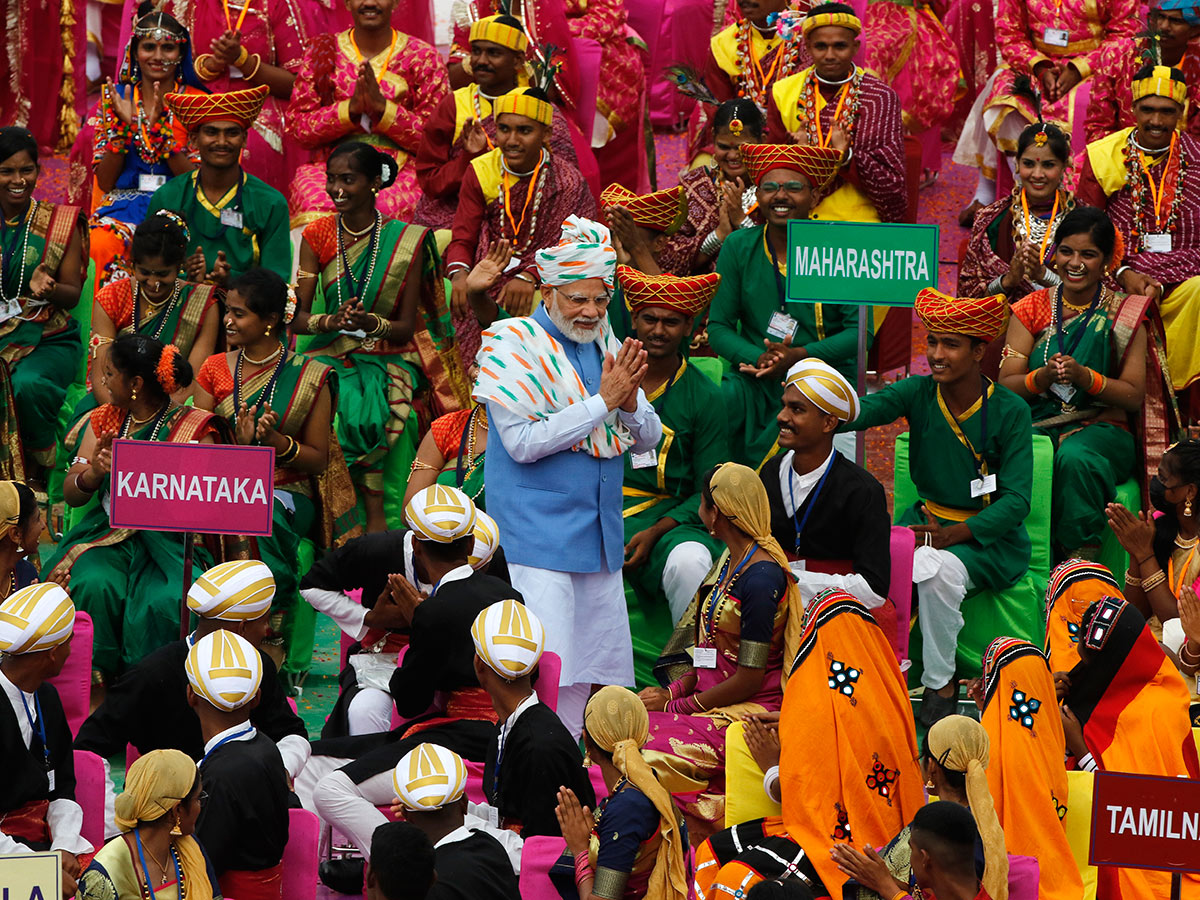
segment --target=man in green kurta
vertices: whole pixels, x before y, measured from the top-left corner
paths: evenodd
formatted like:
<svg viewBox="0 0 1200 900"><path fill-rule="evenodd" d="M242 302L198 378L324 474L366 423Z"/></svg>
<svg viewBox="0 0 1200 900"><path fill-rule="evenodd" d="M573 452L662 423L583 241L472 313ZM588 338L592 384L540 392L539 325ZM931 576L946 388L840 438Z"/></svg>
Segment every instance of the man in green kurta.
<svg viewBox="0 0 1200 900"><path fill-rule="evenodd" d="M859 307L853 305L792 302L785 298L788 220L807 219L822 189L838 170L843 153L828 147L789 145L743 144L742 157L757 186L757 203L768 224L759 228L737 230L726 239L716 266L722 280L710 309L708 332L710 346L733 365L722 383L727 408L732 459L757 469L771 452L778 429L775 419L781 405L783 376L792 365L804 358L817 358L829 364L855 383Z"/></svg>
<svg viewBox="0 0 1200 900"><path fill-rule="evenodd" d="M930 376L905 378L862 400L860 415L845 428L859 430L908 418L910 434L909 471L921 499L899 519L918 534L913 570L919 601L919 619L923 640L923 698L920 717L927 726L956 710L955 656L958 634L963 626L962 603L969 591L982 588L1001 589L1014 585L1029 569L1030 542L1023 523L1030 509L1032 486L1032 422L1028 404L1014 392L990 382L981 372L980 363L988 343L1002 332L1008 312L1004 296L979 299L954 298L927 288L917 296L916 311L928 330Z"/></svg>
<svg viewBox="0 0 1200 900"><path fill-rule="evenodd" d="M291 248L287 202L281 193L241 168L240 157L250 129L269 90L264 86L221 94L169 94L165 100L179 122L188 129L200 160L198 169L172 178L152 195L148 216L160 209L174 210L186 220L191 236L188 248L187 273L189 281L227 284L251 268L262 266L276 273L287 282L292 280Z"/></svg>
<svg viewBox="0 0 1200 900"><path fill-rule="evenodd" d="M728 459L725 409L720 387L684 358L681 348L691 334L694 320L709 304L721 278L713 273L685 278L646 274L623 265L616 272L632 315L632 325L647 354L649 367L642 386L663 423L663 435L654 451L626 454L623 488L624 533L626 542L624 573L638 597L629 609L637 684L656 684L651 670L673 628L711 568L720 545L701 525L699 509L704 474Z"/></svg>

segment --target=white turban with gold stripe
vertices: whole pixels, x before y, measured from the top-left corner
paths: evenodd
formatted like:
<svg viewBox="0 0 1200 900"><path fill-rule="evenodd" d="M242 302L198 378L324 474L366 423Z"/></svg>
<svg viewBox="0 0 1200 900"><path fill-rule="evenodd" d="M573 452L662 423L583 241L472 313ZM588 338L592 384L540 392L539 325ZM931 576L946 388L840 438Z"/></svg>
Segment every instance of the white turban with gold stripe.
<svg viewBox="0 0 1200 900"><path fill-rule="evenodd" d="M188 590L187 601L189 609L202 618L226 621L247 621L257 619L268 612L276 592L275 580L268 566L255 559L222 563L206 571Z"/></svg>
<svg viewBox="0 0 1200 900"><path fill-rule="evenodd" d="M458 754L442 746L431 743L421 743L402 758L393 770L393 784L397 797L406 809L419 812L438 809L455 802L463 796L467 778L466 766Z"/></svg>
<svg viewBox="0 0 1200 900"><path fill-rule="evenodd" d="M238 709L250 702L259 690L263 674L259 651L243 637L221 628L197 641L189 651L185 664L186 675L193 691L220 710L231 711Z"/></svg>
<svg viewBox="0 0 1200 900"><path fill-rule="evenodd" d="M471 567L478 570L487 564L491 559L499 546L499 534L498 525L493 518L481 510L477 510L473 533L474 537L474 545L468 557L468 562Z"/></svg>
<svg viewBox="0 0 1200 900"><path fill-rule="evenodd" d="M845 377L830 365L816 358L806 358L796 363L788 370L785 380L785 391L788 386L795 386L808 401L827 414L833 415L844 422L854 421L859 411L859 399L853 387Z"/></svg>
<svg viewBox="0 0 1200 900"><path fill-rule="evenodd" d="M476 651L485 664L503 678L510 681L528 674L536 667L544 649L545 637L543 625L536 615L524 605L510 598L488 606L475 618L471 631Z"/></svg>
<svg viewBox="0 0 1200 900"><path fill-rule="evenodd" d="M472 534L476 523L477 511L473 501L462 491L454 487L439 484L435 484L420 491L411 498L404 510L405 521L420 539L441 543L449 543Z"/></svg>
<svg viewBox="0 0 1200 900"><path fill-rule="evenodd" d="M20 655L49 650L66 642L73 633L76 614L75 606L66 591L55 582L47 582L32 585L15 592L0 604L0 652L12 655Z"/></svg>

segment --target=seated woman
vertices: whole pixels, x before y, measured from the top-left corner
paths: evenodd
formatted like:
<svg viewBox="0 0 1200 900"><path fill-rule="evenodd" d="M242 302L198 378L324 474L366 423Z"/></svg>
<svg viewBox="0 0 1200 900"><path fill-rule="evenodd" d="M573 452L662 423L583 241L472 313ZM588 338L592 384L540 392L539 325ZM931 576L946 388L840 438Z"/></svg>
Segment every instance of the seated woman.
<svg viewBox="0 0 1200 900"><path fill-rule="evenodd" d="M798 593L787 567L787 558L770 531L770 513L765 489L753 470L738 464L725 462L705 476L699 513L703 525L726 547L724 562L714 583L704 584L678 623L655 670L665 669L659 681L671 680L667 688L647 687L639 694L650 713L651 736L646 750L687 780L687 785L668 784L687 816L693 840L702 840L718 828L724 813L725 726L745 715L779 710L782 702L783 661L795 655L791 641L785 651L785 627L793 634L802 611Z"/></svg>
<svg viewBox="0 0 1200 900"><path fill-rule="evenodd" d="M193 834L202 806L201 780L195 761L179 750L159 749L140 757L128 768L123 792L115 798L115 822L122 833L104 844L80 878L78 900L139 900L150 895L156 900L208 900L221 895L217 879L207 856Z"/></svg>
<svg viewBox="0 0 1200 900"><path fill-rule="evenodd" d="M77 605L94 619L93 667L107 680L155 649L178 638L182 573L185 547L183 534L152 530L113 529L109 522L111 444L115 438L182 443L224 442L229 434L221 420L202 410L176 405L170 397L192 383L192 368L177 350L143 334L126 334L112 342L99 378L110 401L91 412L63 487L64 500L73 507L85 506L99 492L100 498L67 533L43 567L43 579L60 581L69 577ZM196 565L203 569L213 564L206 549L195 547Z"/></svg>
<svg viewBox="0 0 1200 900"><path fill-rule="evenodd" d="M291 329L298 335L312 334L297 344L303 351L335 368L345 412L339 419L339 440L366 507L368 532L386 529L383 488L383 462L401 440L405 462L414 454L418 436L407 428L414 405L427 399L436 413L466 406L467 391L454 345L433 233L429 229L384 216L376 207L377 193L393 183L397 170L394 159L366 143L355 141L341 144L328 157L326 189L338 212L315 221L304 230L300 251L297 319ZM312 316L313 303L319 289L324 299L325 315Z"/></svg>
<svg viewBox="0 0 1200 900"><path fill-rule="evenodd" d="M148 0L141 4L117 84L105 83L101 100L91 117L93 128L90 164L93 172L91 231L91 258L95 263L97 288L128 274L128 252L133 230L145 218L153 193L171 177L192 169L187 133L164 102L168 93L195 93L203 91L193 69L190 34L180 22ZM88 135L84 131L76 148L82 154Z"/></svg>
<svg viewBox="0 0 1200 900"><path fill-rule="evenodd" d="M1057 566L1051 574L1046 593L1046 632L1044 650L1052 672L1069 672L1079 661L1078 644L1083 615L1092 604L1106 597L1125 598L1110 570L1100 564L1072 558Z"/></svg>
<svg viewBox="0 0 1200 900"><path fill-rule="evenodd" d="M1105 506L1116 497L1116 487L1132 475L1138 453L1132 417L1137 414L1142 422L1159 423L1158 428L1137 428L1148 460L1159 456L1166 437L1164 391L1157 341L1152 342L1152 299L1110 292L1104 278L1119 264L1122 249L1114 225L1101 210L1078 206L1059 223L1054 265L1063 284L1027 295L1013 306L1000 371L1000 383L1030 402L1035 432L1048 435L1055 443L1051 532L1061 559L1084 547L1094 554L1105 531Z"/></svg>
<svg viewBox="0 0 1200 900"><path fill-rule="evenodd" d="M28 129L11 126L0 129L0 183L6 185L0 196L4 226L0 231L0 304L0 358L6 365L0 373L0 381L10 382L15 408L2 418L5 433L0 458L0 475L21 478L21 454L30 470L29 480L40 485L44 469L54 461L58 415L82 351L78 324L68 312L78 303L86 272L87 246L86 223L79 208L33 199L40 172L37 143Z"/></svg>
<svg viewBox="0 0 1200 900"><path fill-rule="evenodd" d="M484 482L485 459L488 434L488 422L486 404L477 403L470 408L445 414L434 420L419 446L411 468L404 498L405 504L419 491L435 483L450 485L464 491L475 503L480 510L485 509Z"/></svg>
<svg viewBox="0 0 1200 900"><path fill-rule="evenodd" d="M29 560L29 556L37 554L40 536L46 531L45 517L32 489L20 482L0 481L0 601L13 593L38 581L38 570Z"/></svg>
<svg viewBox="0 0 1200 900"><path fill-rule="evenodd" d="M335 145L345 140L362 139L377 146L394 158L398 171L377 201L381 211L390 217L410 222L420 195L414 165L409 164L419 149L425 123L449 91L445 65L433 47L390 26L397 0L380 0L372 5L352 4L353 27L342 33L316 35L303 56L286 113L287 137L310 151L310 161L296 169L288 196L293 228L302 227L336 209L326 191L326 160Z"/></svg>
<svg viewBox="0 0 1200 900"><path fill-rule="evenodd" d="M296 683L308 670L312 660L313 621L307 618L301 631L297 621L300 541L313 529L319 547L333 547L356 532L354 491L333 430L333 413L337 406L337 375L328 364L287 350L284 342L289 314L288 288L276 273L260 268L250 270L232 282L225 298L225 335L230 351L209 356L197 374L196 408L213 411L228 423L238 444L270 445L276 449L275 498L271 538L256 538L260 558L269 566L278 586L270 620L274 635L267 642L283 647L287 657L279 669L284 677Z"/></svg>
<svg viewBox="0 0 1200 900"><path fill-rule="evenodd" d="M589 758L600 768L609 796L599 804L596 818L581 804L570 787L559 791L556 814L570 855L574 857L575 877L579 900L641 900L684 900L689 896L690 876L687 867L687 830L672 799L641 752L650 732L647 712L637 696L623 687L606 686L592 696L585 708L583 742Z"/></svg>

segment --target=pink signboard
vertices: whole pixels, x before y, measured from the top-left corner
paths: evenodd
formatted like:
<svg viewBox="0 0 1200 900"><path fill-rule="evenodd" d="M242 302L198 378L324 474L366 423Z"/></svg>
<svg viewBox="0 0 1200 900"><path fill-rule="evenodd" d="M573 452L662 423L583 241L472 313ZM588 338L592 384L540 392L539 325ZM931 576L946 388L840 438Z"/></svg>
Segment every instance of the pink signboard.
<svg viewBox="0 0 1200 900"><path fill-rule="evenodd" d="M260 536L271 536L275 448L271 447L127 440L123 439L112 442L111 506L110 521L113 528Z"/></svg>

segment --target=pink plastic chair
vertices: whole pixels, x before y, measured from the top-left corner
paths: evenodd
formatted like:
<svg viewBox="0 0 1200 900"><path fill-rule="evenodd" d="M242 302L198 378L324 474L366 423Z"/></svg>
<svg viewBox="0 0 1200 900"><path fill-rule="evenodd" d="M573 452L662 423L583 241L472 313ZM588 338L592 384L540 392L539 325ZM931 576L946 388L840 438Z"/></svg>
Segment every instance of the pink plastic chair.
<svg viewBox="0 0 1200 900"><path fill-rule="evenodd" d="M131 744L127 744L126 755L126 771L141 755L135 746Z"/></svg>
<svg viewBox="0 0 1200 900"><path fill-rule="evenodd" d="M318 847L320 824L318 817L310 811L302 809L289 809L289 833L282 861L282 896L288 900L315 900L318 880Z"/></svg>
<svg viewBox="0 0 1200 900"><path fill-rule="evenodd" d="M549 877L550 870L567 846L562 838L545 836L533 836L524 841L521 858L521 870L519 878L519 893L523 900L558 900L559 894Z"/></svg>
<svg viewBox="0 0 1200 900"><path fill-rule="evenodd" d="M897 627L892 637L892 644L899 662L908 659L909 641L909 628L911 617L913 556L915 548L915 535L910 528L894 525L891 529L890 545L891 575L888 596L895 608L896 622Z"/></svg>
<svg viewBox="0 0 1200 900"><path fill-rule="evenodd" d="M534 689L537 693L540 701L556 712L559 692L559 683L562 666L561 658L555 653L550 651L545 651L541 657L533 684Z"/></svg>
<svg viewBox="0 0 1200 900"><path fill-rule="evenodd" d="M70 653L61 673L50 680L58 691L72 735L76 735L89 714L93 649L93 624L89 614L77 610Z"/></svg>
<svg viewBox="0 0 1200 900"><path fill-rule="evenodd" d="M76 781L75 799L83 811L82 837L93 845L94 849L98 851L104 844L105 824L105 778L104 763L101 757L96 754L86 751L74 750L73 757Z"/></svg>

